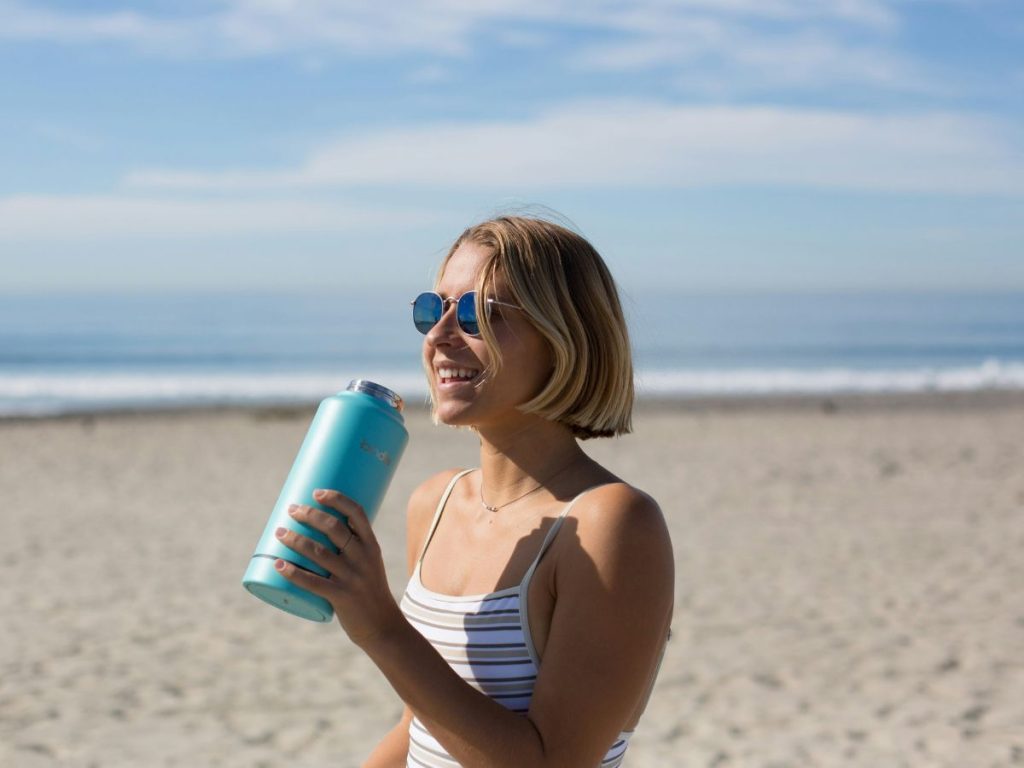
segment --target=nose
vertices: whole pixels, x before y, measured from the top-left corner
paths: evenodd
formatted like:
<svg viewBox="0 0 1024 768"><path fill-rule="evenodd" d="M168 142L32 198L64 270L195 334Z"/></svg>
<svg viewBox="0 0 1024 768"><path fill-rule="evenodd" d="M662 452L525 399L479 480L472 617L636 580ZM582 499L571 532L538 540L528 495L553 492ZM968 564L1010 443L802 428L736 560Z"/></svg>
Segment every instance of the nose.
<svg viewBox="0 0 1024 768"><path fill-rule="evenodd" d="M450 298L443 301L442 315L438 321L425 336L425 342L433 346L447 342L450 343L452 338L461 338L460 330L457 323L456 302Z"/></svg>

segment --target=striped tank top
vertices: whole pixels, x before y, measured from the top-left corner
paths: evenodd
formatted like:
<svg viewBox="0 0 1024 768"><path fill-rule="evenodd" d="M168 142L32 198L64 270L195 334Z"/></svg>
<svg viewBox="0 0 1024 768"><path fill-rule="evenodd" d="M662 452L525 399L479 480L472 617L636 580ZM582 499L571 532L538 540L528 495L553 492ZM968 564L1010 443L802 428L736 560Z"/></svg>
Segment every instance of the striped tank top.
<svg viewBox="0 0 1024 768"><path fill-rule="evenodd" d="M422 559L439 522L444 507L457 481L473 469L458 473L450 482L440 500L400 606L407 619L430 643L463 680L514 712L524 714L528 711L540 663L529 627L527 597L530 582L539 563L558 531L565 517L585 491L571 501L552 525L531 565L519 585L483 595L453 596L432 592L423 586L420 573ZM410 727L407 766L414 768L456 768L459 764L429 732L415 716ZM600 763L601 768L614 768L621 765L631 732L621 732Z"/></svg>

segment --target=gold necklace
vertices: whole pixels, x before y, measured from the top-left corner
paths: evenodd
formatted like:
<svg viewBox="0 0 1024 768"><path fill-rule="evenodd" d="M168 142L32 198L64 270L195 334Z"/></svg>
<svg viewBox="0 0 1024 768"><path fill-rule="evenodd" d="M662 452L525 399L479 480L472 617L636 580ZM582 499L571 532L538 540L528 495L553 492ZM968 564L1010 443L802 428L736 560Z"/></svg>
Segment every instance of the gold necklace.
<svg viewBox="0 0 1024 768"><path fill-rule="evenodd" d="M541 489L544 485L552 480L573 465L579 457L574 457L571 461L533 488L525 493L511 500L500 505L494 506L488 504L484 501L482 490L483 486L483 482L481 477L480 490L480 502L483 508L491 513L495 513L504 508L532 494Z"/></svg>

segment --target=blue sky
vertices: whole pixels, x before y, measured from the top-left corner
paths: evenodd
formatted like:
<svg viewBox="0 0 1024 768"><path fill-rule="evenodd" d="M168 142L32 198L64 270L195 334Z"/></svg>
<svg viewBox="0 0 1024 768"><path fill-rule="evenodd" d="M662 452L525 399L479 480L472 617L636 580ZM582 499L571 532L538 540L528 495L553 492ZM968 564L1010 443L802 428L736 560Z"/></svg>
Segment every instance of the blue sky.
<svg viewBox="0 0 1024 768"><path fill-rule="evenodd" d="M176 2L0 2L0 290L357 290L386 285L414 289L427 283L441 251L463 227L497 210L538 203L558 210L593 240L629 290L1024 289L1024 4L1017 0L593 0L463 0L375 3L272 0L180 0Z"/></svg>

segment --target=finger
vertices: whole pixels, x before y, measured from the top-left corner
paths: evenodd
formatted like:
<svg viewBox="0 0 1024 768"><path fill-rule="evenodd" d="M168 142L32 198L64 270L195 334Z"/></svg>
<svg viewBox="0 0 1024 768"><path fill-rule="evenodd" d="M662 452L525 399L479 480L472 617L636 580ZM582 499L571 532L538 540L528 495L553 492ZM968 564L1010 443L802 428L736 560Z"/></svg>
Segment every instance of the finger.
<svg viewBox="0 0 1024 768"><path fill-rule="evenodd" d="M284 577L297 586L321 597L328 598L334 585L330 580L299 567L279 558L275 563L275 569Z"/></svg>
<svg viewBox="0 0 1024 768"><path fill-rule="evenodd" d="M350 528L349 530L348 539L344 543L339 549L339 555L343 554L347 546L356 538L354 533Z"/></svg>
<svg viewBox="0 0 1024 768"><path fill-rule="evenodd" d="M322 489L316 489L313 494L316 500L341 512L347 517L349 526L354 531L355 535L363 539L370 539L371 527L370 522L363 508L355 501L337 491Z"/></svg>
<svg viewBox="0 0 1024 768"><path fill-rule="evenodd" d="M350 530L345 520L335 515L316 508L304 505L292 504L288 511L290 516L304 525L325 535L334 546L339 549L347 543L349 539Z"/></svg>
<svg viewBox="0 0 1024 768"><path fill-rule="evenodd" d="M337 555L322 544L306 536L283 527L278 527L275 532L277 539L290 549L302 555L315 564L331 573L336 571L340 563Z"/></svg>

